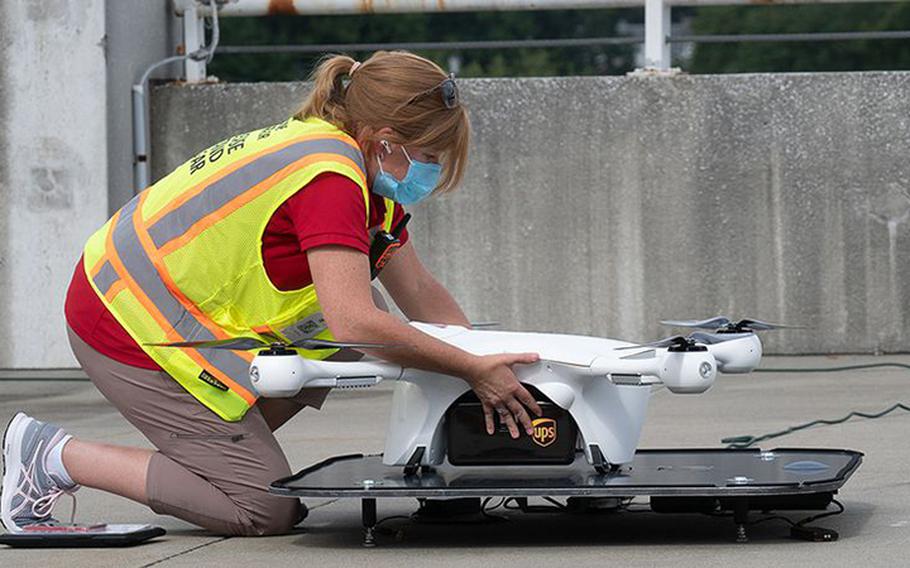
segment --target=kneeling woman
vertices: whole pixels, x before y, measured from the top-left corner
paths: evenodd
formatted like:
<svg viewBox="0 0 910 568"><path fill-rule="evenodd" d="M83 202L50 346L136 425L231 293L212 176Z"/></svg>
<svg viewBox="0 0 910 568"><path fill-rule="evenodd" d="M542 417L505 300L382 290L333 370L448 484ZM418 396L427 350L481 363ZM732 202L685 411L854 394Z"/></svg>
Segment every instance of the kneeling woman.
<svg viewBox="0 0 910 568"><path fill-rule="evenodd" d="M251 354L245 352L164 348L149 344L243 336L292 340L310 336L407 345L374 353L398 364L463 377L484 404L488 432L492 432L492 412L499 412L515 436L530 429L530 416L540 410L513 374L511 365L536 361L534 353L475 356L423 334L375 305L368 253L372 231L397 223L405 215L401 207L454 188L462 178L467 156L470 125L453 80L431 61L405 52L378 52L362 64L342 55L328 58L314 71L314 88L297 115L279 124L232 137L200 153L130 201L87 242L69 289L66 305L69 338L75 356L98 389L158 450L107 445L71 437L59 428L18 413L7 428L1 518L8 531L18 532L53 522L50 511L58 497L83 485L115 493L221 534L262 535L286 532L307 514L297 500L271 496L266 490L271 481L290 474L289 465L272 432L306 406L321 407L327 392L310 392L291 399L258 399L247 373ZM444 287L425 268L403 232L404 244L382 272L381 281L408 319L468 325L465 315ZM330 356L330 350L306 356Z"/></svg>

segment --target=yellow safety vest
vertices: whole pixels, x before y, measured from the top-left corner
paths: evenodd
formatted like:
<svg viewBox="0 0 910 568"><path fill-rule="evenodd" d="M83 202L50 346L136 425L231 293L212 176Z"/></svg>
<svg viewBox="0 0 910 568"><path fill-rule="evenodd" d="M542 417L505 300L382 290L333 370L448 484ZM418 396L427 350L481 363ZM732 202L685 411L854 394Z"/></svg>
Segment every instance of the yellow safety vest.
<svg viewBox="0 0 910 568"><path fill-rule="evenodd" d="M283 202L321 173L334 172L354 180L362 189L369 223L369 196L362 153L355 140L331 124L316 118L301 121L293 118L279 124L231 137L205 150L132 199L89 239L84 250L84 267L93 288L107 308L149 356L203 404L227 421L239 421L259 397L248 375L253 353L223 350L153 347L149 343L222 339L232 337L256 337L270 342L276 336L286 341L306 337L330 338L313 285L294 291L280 291L270 281L263 266L261 237L271 216ZM394 203L387 199L383 229L390 230ZM301 353L322 360L335 350Z"/></svg>

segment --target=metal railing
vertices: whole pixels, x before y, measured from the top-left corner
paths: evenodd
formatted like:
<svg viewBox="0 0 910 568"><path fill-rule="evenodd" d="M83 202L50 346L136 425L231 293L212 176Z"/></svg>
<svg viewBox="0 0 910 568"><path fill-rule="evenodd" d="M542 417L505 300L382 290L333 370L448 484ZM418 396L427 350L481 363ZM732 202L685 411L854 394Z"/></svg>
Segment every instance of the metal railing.
<svg viewBox="0 0 910 568"><path fill-rule="evenodd" d="M137 193L149 184L148 102L147 91L148 80L153 70L168 63L183 61L186 82L206 81L206 64L210 61L218 42L218 18L262 16L281 14L296 15L317 15L379 13L493 11L588 9L644 7L644 36L548 39L531 39L496 41L333 44L311 45L226 46L219 49L219 53L307 53L349 51L372 51L391 48L417 50L442 49L498 49L528 47L574 47L644 43L644 69L660 74L671 71L670 44L687 42L711 43L745 41L837 41L861 39L910 39L910 31L849 32L747 35L694 35L670 36L671 10L675 6L741 5L770 4L782 5L852 3L869 3L883 0L374 0L173 0L174 12L183 19L183 53L151 65L133 87L134 186ZM212 39L205 45L205 18L212 19Z"/></svg>
<svg viewBox="0 0 910 568"><path fill-rule="evenodd" d="M910 32L850 32L819 34L775 34L742 36L732 35L700 36L692 35L672 37L670 33L671 11L674 6L740 5L770 4L781 5L839 3L868 3L882 0L768 0L764 3L753 0L378 0L374 2L359 0L174 0L175 10L184 20L185 53L190 53L201 48L204 40L203 19L211 13L212 2L218 6L219 15L223 17L265 16L278 14L313 15L379 13L492 11L590 9L643 7L645 14L644 37L582 38L441 43L437 42L403 43L394 46L409 49L488 49L519 47L559 47L626 44L644 42L644 68L660 72L669 70L671 65L670 43L699 42L710 43L744 41L827 41L861 39L902 39L910 37ZM388 44L343 44L310 46L232 46L222 49L223 53L291 52L304 53L345 50L365 51L392 47ZM205 80L205 61L185 59L186 81L193 82Z"/></svg>

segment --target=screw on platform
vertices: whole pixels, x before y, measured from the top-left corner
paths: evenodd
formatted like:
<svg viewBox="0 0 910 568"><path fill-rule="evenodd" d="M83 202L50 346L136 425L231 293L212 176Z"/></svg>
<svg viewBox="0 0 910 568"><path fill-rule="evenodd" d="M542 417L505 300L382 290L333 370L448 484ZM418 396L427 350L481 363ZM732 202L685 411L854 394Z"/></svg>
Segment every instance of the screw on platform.
<svg viewBox="0 0 910 568"><path fill-rule="evenodd" d="M364 535L363 546L369 548L375 547L376 543L374 533L374 527L366 527L364 530Z"/></svg>
<svg viewBox="0 0 910 568"><path fill-rule="evenodd" d="M749 541L746 530L746 525L748 521L749 503L747 498L740 498L735 500L733 504L734 522L737 526L736 543L745 543Z"/></svg>
<svg viewBox="0 0 910 568"><path fill-rule="evenodd" d="M737 527L736 543L746 543L749 541L746 530L746 526L743 524L738 524Z"/></svg>

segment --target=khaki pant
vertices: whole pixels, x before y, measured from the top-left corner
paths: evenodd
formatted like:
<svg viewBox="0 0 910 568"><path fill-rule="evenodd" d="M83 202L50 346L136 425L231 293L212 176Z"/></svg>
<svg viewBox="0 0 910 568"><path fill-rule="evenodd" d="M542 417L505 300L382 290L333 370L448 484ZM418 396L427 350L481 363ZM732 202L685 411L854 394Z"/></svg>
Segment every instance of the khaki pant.
<svg viewBox="0 0 910 568"><path fill-rule="evenodd" d="M79 338L72 330L68 330L71 347L76 357L96 387L158 450L151 458L147 478L147 493L152 510L157 513L171 515L220 534L231 535L264 535L285 533L301 520L305 510L297 499L273 496L266 491L270 483L291 473L289 465L272 432L284 422L306 406L321 408L329 389L308 389L293 399L261 399L239 422L226 422L200 403L164 372L142 369L122 364L99 353Z"/></svg>

